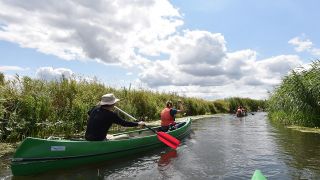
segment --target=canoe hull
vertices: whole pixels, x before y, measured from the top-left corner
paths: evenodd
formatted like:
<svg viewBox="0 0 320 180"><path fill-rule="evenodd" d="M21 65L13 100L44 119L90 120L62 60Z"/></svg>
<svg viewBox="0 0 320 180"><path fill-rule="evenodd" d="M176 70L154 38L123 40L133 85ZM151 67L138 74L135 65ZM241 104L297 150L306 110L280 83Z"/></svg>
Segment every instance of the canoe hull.
<svg viewBox="0 0 320 180"><path fill-rule="evenodd" d="M23 176L39 174L45 172L52 170L70 168L76 167L82 165L88 164L97 163L114 159L137 153L158 147L162 146L160 145L156 145L147 147L143 148L140 148L128 151L123 151L119 152L102 154L89 156L85 157L69 158L66 159L48 160L29 162L23 162L19 163L13 162L11 166L12 174L15 176Z"/></svg>
<svg viewBox="0 0 320 180"><path fill-rule="evenodd" d="M247 116L247 113L245 112L241 112L243 113L236 113L237 118L238 117L242 117Z"/></svg>
<svg viewBox="0 0 320 180"><path fill-rule="evenodd" d="M72 168L80 165L89 164L100 162L106 162L106 161L149 150L154 149L158 147L165 146L157 137L154 133L146 129L144 130L134 131L123 134L141 134L143 137L132 137L128 139L120 140L98 141L82 141L60 140L49 140L34 138L26 138L17 150L13 158L11 165L12 174L15 176L33 175L57 169ZM191 129L191 119L187 119L185 125L176 130L168 132L173 136L179 139L181 139L190 133ZM150 134L144 137L143 134Z"/></svg>

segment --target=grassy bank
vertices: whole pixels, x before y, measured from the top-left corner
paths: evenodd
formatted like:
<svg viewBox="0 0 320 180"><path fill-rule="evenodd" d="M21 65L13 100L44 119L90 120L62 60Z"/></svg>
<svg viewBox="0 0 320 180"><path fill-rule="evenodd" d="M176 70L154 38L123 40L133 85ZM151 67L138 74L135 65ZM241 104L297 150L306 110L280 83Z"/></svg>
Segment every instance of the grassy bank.
<svg viewBox="0 0 320 180"><path fill-rule="evenodd" d="M175 107L179 99L183 101L186 116L193 116L209 114L232 112L230 103L231 99L212 101L207 101L202 99L185 97L178 96L176 93L163 93L140 89L123 88L119 89L108 87L97 81L88 81L83 78L73 78L69 79L63 78L58 81L45 81L28 77L20 77L17 75L15 79L6 81L0 72L0 138L1 142L12 142L19 141L28 136L37 137L59 136L68 137L77 135L82 136L85 130L87 118L87 111L98 102L103 94L109 93L113 93L121 100L118 106L130 114L137 118L142 118L146 121L158 120L160 116L160 112L163 108L167 100L172 100ZM117 132L123 128L116 125L112 127L111 132ZM250 101L238 98L238 103ZM251 108L253 110L259 106Z"/></svg>
<svg viewBox="0 0 320 180"><path fill-rule="evenodd" d="M8 154L10 154L14 152L18 144L19 143L0 143L0 158Z"/></svg>
<svg viewBox="0 0 320 180"><path fill-rule="evenodd" d="M301 69L294 71L289 75L284 78L280 86L275 89L268 101L268 115L271 120L277 122L288 125L294 125L310 127L320 127L320 61L314 61L310 69L301 68Z"/></svg>

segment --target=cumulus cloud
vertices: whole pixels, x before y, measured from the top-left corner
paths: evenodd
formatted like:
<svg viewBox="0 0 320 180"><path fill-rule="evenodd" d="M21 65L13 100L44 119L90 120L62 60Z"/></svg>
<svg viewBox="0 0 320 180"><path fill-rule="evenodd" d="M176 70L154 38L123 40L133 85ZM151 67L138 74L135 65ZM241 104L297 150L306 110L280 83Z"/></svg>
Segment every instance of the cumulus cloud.
<svg viewBox="0 0 320 180"><path fill-rule="evenodd" d="M284 75L293 68L301 65L302 61L296 55L281 55L264 59L258 59L258 52L251 49L242 49L232 52L227 50L227 42L223 34L197 30L178 30L183 24L183 17L178 10L167 0L140 0L132 1L102 0L90 1L68 0L61 2L54 0L43 1L39 0L20 1L16 0L1 0L0 5L0 39L18 44L22 47L33 48L42 53L54 55L66 60L80 60L93 59L100 63L117 64L129 67L137 67L140 71L137 82L141 82L147 87L162 91L174 91L187 96L195 96L207 98L219 98L235 96L258 98L266 98L266 92L279 83ZM74 75L71 69L44 67L37 70L36 75L40 79L51 80L59 79L63 76L67 78ZM316 54L320 54L319 49L314 48L310 40L297 37L289 41L299 52L306 51Z"/></svg>
<svg viewBox="0 0 320 180"><path fill-rule="evenodd" d="M159 60L142 65L142 72L140 75L140 79L153 87L165 85L177 85L179 86L196 85L200 84L204 86L215 85L221 85L221 82L228 82L227 78L223 76L223 71L221 63L226 55L226 50L224 37L218 33L214 34L206 31L186 31L181 35L177 35L169 37L164 46L161 47L163 53L168 54L168 59L164 60Z"/></svg>
<svg viewBox="0 0 320 180"><path fill-rule="evenodd" d="M67 0L62 3L54 0L45 1L37 0L24 1L14 0L5 0L0 2L0 40L4 40L16 43L23 47L34 48L43 53L55 55L63 59L69 60L74 59L96 59L106 63L120 63L128 65L141 60L135 52L135 50L153 43L155 41L166 37L176 31L176 28L182 24L181 16L177 10L167 0L154 0L118 1L114 0L110 1L99 0L95 1L89 1Z"/></svg>
<svg viewBox="0 0 320 180"><path fill-rule="evenodd" d="M294 68L302 64L302 60L301 62L299 56L295 55L280 55L280 56L269 58L259 62L258 63L259 68L264 69L265 72L266 70L266 73L269 73L269 76L274 76L278 74L281 75L285 75L289 71Z"/></svg>
<svg viewBox="0 0 320 180"><path fill-rule="evenodd" d="M36 78L47 81L59 81L63 78L70 79L70 78L77 81L95 82L98 81L97 77L84 76L74 72L70 69L64 68L43 67L41 67L36 70Z"/></svg>
<svg viewBox="0 0 320 180"><path fill-rule="evenodd" d="M227 52L226 43L223 36L219 34L210 33L205 31L189 31L181 36L174 36L170 39L168 41L173 43L168 43L167 52L170 55L168 60L160 60L153 62L151 62L145 66L140 78L152 85L169 85L175 82L176 85L201 84L200 81L209 84L208 82L212 81L211 85L217 85L217 81L222 85L226 83L231 83L239 80L245 77L250 77L252 84L261 84L263 78L281 77L293 68L302 64L302 62L297 55L281 55L270 58L258 60L257 57L257 52L249 49L232 52ZM180 77L186 77L187 81L182 80ZM162 82L158 84L150 81L155 81ZM257 78L252 78L254 76Z"/></svg>
<svg viewBox="0 0 320 180"><path fill-rule="evenodd" d="M212 33L205 31L187 31L181 36L179 35L171 37L168 44L168 50L172 57L173 62L178 65L200 64L216 65L220 62L225 55L226 50L224 37L218 33Z"/></svg>
<svg viewBox="0 0 320 180"><path fill-rule="evenodd" d="M53 80L60 80L62 78L71 78L74 74L70 69L62 68L57 68L55 69L51 67L40 67L36 72L37 79L38 78L44 80L50 81Z"/></svg>
<svg viewBox="0 0 320 180"><path fill-rule="evenodd" d="M29 68L24 68L17 66L0 66L0 72L13 71L23 71L28 69Z"/></svg>
<svg viewBox="0 0 320 180"><path fill-rule="evenodd" d="M257 52L249 49L241 50L233 52L228 52L226 46L226 42L221 34L217 33L211 33L204 31L186 31L184 34L173 36L168 39L167 48L163 48L170 57L166 60L160 60L149 63L143 67L140 76L141 81L145 83L149 86L161 90L172 90L174 86L176 90L183 94L190 95L198 95L202 97L228 97L232 96L266 98L267 94L273 87L281 82L281 78L289 73L293 69L303 64L302 60L297 55L281 55L264 59L257 59ZM192 89L197 89L198 92L193 92Z"/></svg>
<svg viewBox="0 0 320 180"><path fill-rule="evenodd" d="M320 56L320 50L319 48L315 48L314 45L311 40L306 38L305 35L303 35L299 37L295 37L288 41L288 43L294 46L295 46L295 50L298 52L308 52L315 56Z"/></svg>
<svg viewBox="0 0 320 180"><path fill-rule="evenodd" d="M296 37L292 38L292 39L288 41L288 43L293 45L294 47L295 45L295 49L297 52L301 52L304 51L309 50L311 49L313 45L311 41L308 39L303 39L300 37Z"/></svg>
<svg viewBox="0 0 320 180"><path fill-rule="evenodd" d="M318 48L312 48L311 50L311 54L313 54L315 56L320 57L320 49Z"/></svg>

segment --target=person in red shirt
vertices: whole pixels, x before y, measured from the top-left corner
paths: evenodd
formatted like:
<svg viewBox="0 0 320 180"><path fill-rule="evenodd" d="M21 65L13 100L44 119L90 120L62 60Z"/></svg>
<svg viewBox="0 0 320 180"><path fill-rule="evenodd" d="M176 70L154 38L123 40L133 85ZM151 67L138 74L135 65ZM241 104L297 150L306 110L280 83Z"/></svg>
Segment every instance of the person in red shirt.
<svg viewBox="0 0 320 180"><path fill-rule="evenodd" d="M181 113L184 112L183 108L182 103L183 102L179 101L178 102L179 109L177 109L173 108L173 103L171 101L167 101L166 103L166 107L161 111L161 126L160 131L166 132L167 131L168 131L171 125L175 125L175 116L177 113Z"/></svg>

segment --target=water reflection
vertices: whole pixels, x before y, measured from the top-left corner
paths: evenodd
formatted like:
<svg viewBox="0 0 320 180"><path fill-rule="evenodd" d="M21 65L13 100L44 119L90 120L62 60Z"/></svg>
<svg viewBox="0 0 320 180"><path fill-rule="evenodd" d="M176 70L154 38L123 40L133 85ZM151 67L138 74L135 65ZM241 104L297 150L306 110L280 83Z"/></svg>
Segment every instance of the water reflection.
<svg viewBox="0 0 320 180"><path fill-rule="evenodd" d="M289 166L288 173L292 178L297 179L320 179L320 134L302 132L291 129L286 128L281 125L276 124L272 124L273 127L275 127L273 134L277 142L281 156L286 164Z"/></svg>
<svg viewBox="0 0 320 180"><path fill-rule="evenodd" d="M173 159L178 157L178 154L176 150L175 149L171 149L167 152L162 154L158 162L158 166L160 167L164 167L168 165L171 161Z"/></svg>

